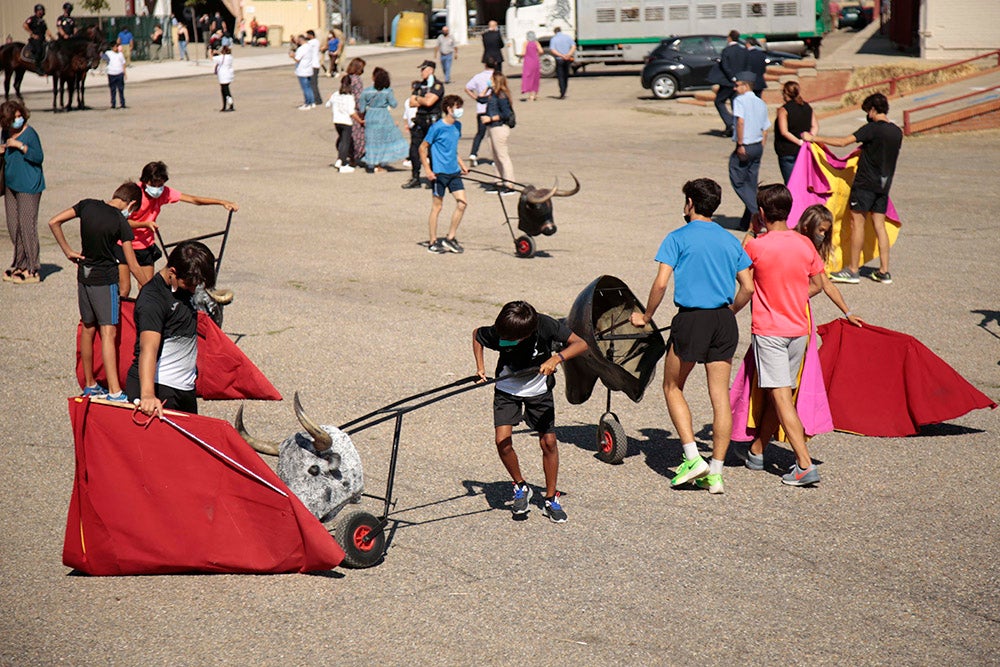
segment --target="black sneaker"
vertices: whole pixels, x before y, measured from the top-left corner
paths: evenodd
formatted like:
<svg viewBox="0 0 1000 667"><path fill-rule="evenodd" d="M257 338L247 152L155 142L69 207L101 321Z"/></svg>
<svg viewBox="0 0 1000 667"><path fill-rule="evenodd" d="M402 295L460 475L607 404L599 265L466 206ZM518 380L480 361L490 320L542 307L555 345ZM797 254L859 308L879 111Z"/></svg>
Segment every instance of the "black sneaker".
<svg viewBox="0 0 1000 667"><path fill-rule="evenodd" d="M522 485L514 484L514 492L512 506L512 511L515 515L528 513L530 510L530 501L533 496L533 492L530 486L526 484Z"/></svg>
<svg viewBox="0 0 1000 667"><path fill-rule="evenodd" d="M876 270L869 276L873 281L885 284L891 284L892 282L891 274L888 272L882 272Z"/></svg>
<svg viewBox="0 0 1000 667"><path fill-rule="evenodd" d="M562 523L566 522L568 518L566 513L562 508L559 502L559 494L557 493L553 498L545 500L541 515L548 517L552 521L556 523Z"/></svg>
<svg viewBox="0 0 1000 667"><path fill-rule="evenodd" d="M419 178L412 178L401 186L404 189L410 189L419 188L421 185Z"/></svg>
<svg viewBox="0 0 1000 667"><path fill-rule="evenodd" d="M438 239L433 243L428 245L427 250L428 252L436 254L441 254L449 252L443 240L444 239Z"/></svg>
<svg viewBox="0 0 1000 667"><path fill-rule="evenodd" d="M447 239L449 238L444 238L441 242L444 246L447 251L453 253L460 254L464 252L464 249L458 241L457 238Z"/></svg>

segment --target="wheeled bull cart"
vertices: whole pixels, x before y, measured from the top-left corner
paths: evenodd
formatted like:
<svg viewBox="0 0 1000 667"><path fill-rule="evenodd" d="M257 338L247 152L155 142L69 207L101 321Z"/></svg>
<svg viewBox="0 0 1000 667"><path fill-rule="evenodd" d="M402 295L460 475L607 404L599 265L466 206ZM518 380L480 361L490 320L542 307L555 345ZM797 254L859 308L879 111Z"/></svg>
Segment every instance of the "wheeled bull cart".
<svg viewBox="0 0 1000 667"><path fill-rule="evenodd" d="M612 391L622 391L634 402L639 402L655 373L656 365L667 349L661 332L652 321L641 329L633 326L629 320L633 312L643 313L645 309L625 283L616 277L604 275L591 282L577 297L566 320L571 330L588 344L588 351L563 363L566 398L570 404L581 404L589 399L599 378L607 390L606 406L597 426L597 458L605 463L617 464L623 461L627 453L627 438L617 414L611 410Z"/></svg>

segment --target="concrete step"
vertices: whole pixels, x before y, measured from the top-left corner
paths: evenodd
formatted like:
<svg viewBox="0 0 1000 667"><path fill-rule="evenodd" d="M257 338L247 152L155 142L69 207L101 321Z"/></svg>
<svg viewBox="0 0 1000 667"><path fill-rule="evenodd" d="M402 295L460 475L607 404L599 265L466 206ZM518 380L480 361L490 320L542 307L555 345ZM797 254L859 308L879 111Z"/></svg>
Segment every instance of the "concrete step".
<svg viewBox="0 0 1000 667"><path fill-rule="evenodd" d="M815 69L817 64L815 59L790 60L792 59L784 61L784 67L795 69Z"/></svg>
<svg viewBox="0 0 1000 667"><path fill-rule="evenodd" d="M772 66L767 67L766 73L770 74L781 75L795 74L798 70L789 67L781 66Z"/></svg>
<svg viewBox="0 0 1000 667"><path fill-rule="evenodd" d="M814 68L802 68L797 71L797 77L810 78L814 78L818 76L818 71Z"/></svg>

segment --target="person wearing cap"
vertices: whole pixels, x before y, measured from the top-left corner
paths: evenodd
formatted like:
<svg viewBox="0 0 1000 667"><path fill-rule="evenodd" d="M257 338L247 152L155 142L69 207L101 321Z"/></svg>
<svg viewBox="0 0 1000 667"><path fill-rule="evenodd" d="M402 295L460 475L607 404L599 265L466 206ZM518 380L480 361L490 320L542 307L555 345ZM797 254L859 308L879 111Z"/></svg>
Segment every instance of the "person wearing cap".
<svg viewBox="0 0 1000 667"><path fill-rule="evenodd" d="M413 120L413 125L410 131L411 141L409 156L411 164L411 179L402 185L402 189L420 188L420 171L421 167L420 146L423 142L431 125L442 118L441 101L444 96L444 85L434 77L436 64L433 60L424 60L419 66L421 80L414 84L412 93L409 99L409 105L417 110Z"/></svg>
<svg viewBox="0 0 1000 667"><path fill-rule="evenodd" d="M733 100L733 137L736 147L729 159L729 175L732 186L744 204L745 210L741 219L740 230L748 231L751 218L757 210L757 200L758 178L763 148L770 123L766 103L752 92L757 77L752 71L742 71L736 75L735 91L737 95Z"/></svg>
<svg viewBox="0 0 1000 667"><path fill-rule="evenodd" d="M453 60L457 60L458 56L458 47L454 39L450 34L450 30L448 26L444 26L437 38L436 42L434 55L441 63L444 75L445 83L451 83L451 69Z"/></svg>
<svg viewBox="0 0 1000 667"><path fill-rule="evenodd" d="M729 136L732 132L733 116L727 108L726 103L731 102L735 94L736 74L746 69L747 50L739 43L739 30L731 30L728 35L728 44L723 50L718 61L709 72L708 81L719 86L715 99L715 107L725 125L724 133Z"/></svg>
<svg viewBox="0 0 1000 667"><path fill-rule="evenodd" d="M68 39L75 34L76 28L75 19L72 18L71 13L73 9L73 5L67 2L62 5L63 13L56 21L58 36L60 40Z"/></svg>

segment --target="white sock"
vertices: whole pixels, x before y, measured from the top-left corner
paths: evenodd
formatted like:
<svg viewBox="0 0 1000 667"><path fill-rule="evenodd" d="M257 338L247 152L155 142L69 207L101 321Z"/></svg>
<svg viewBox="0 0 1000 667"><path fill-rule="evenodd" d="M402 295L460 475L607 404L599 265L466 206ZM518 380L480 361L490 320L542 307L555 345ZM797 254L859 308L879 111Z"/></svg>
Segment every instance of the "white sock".
<svg viewBox="0 0 1000 667"><path fill-rule="evenodd" d="M695 458L699 456L696 444L694 442L682 444L683 450L683 455L685 459L690 460Z"/></svg>
<svg viewBox="0 0 1000 667"><path fill-rule="evenodd" d="M723 471L724 460L719 460L713 457L709 462L709 474L717 474L721 475Z"/></svg>

